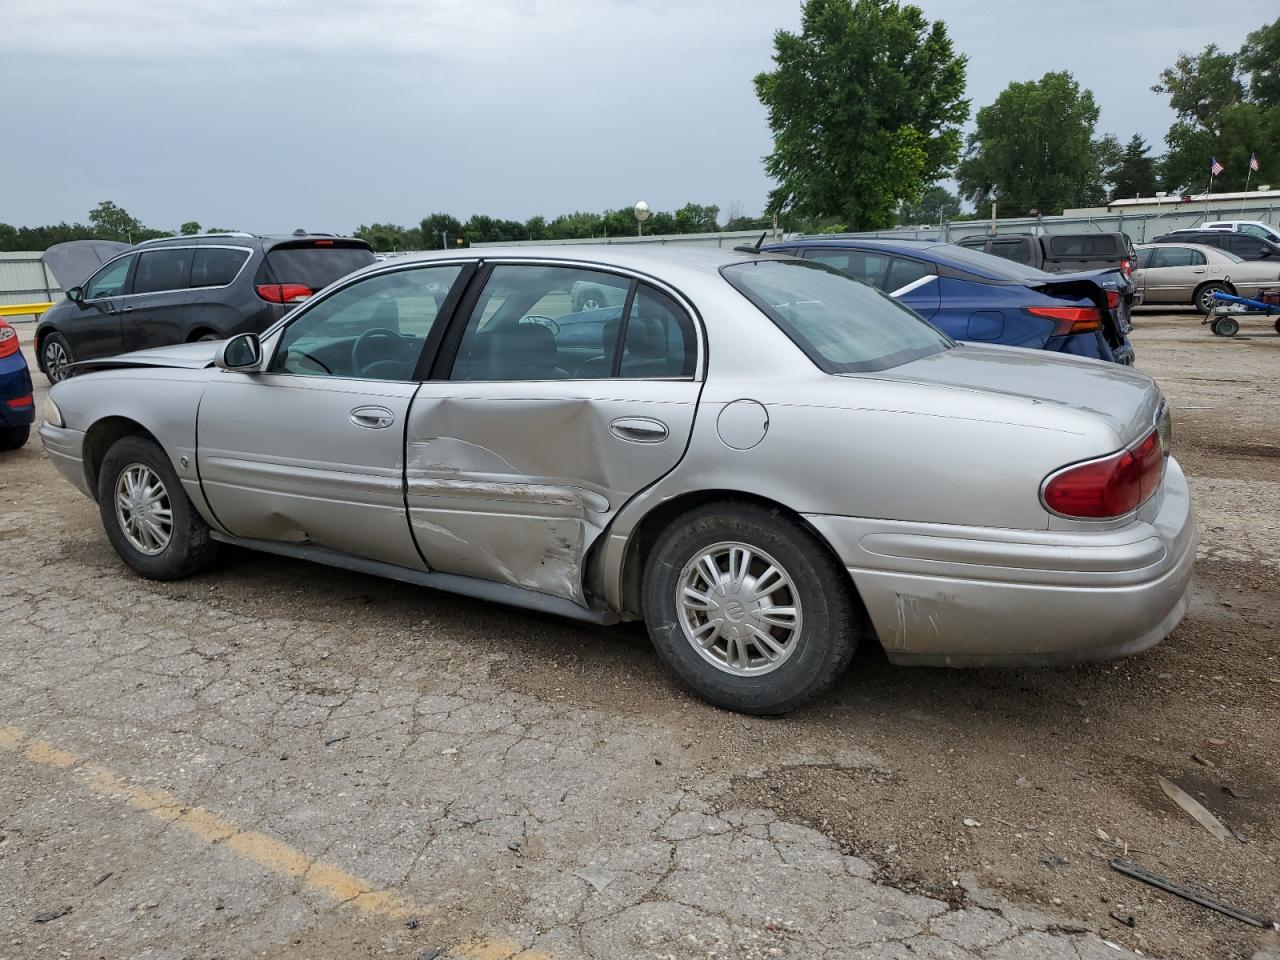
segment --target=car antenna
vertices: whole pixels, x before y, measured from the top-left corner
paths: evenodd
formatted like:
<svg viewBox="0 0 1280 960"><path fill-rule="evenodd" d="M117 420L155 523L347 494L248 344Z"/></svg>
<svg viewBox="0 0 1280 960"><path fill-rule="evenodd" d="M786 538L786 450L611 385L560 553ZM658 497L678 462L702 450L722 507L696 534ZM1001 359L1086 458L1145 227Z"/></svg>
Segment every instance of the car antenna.
<svg viewBox="0 0 1280 960"><path fill-rule="evenodd" d="M733 248L735 252L752 253L759 254L768 231L767 230L762 232L760 236L757 240L754 245L748 244L740 245Z"/></svg>

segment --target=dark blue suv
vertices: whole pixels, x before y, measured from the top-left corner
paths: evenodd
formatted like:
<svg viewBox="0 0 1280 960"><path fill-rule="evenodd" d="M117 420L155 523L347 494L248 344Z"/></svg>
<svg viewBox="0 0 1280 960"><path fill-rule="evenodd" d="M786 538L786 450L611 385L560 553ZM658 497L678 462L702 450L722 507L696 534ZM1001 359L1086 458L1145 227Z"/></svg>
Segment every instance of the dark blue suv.
<svg viewBox="0 0 1280 960"><path fill-rule="evenodd" d="M1133 364L1134 352L1128 338L1132 282L1120 268L1055 275L962 246L932 241L842 238L838 239L806 239L768 245L762 249L826 263L885 292L955 339L1049 350L1105 361Z"/></svg>

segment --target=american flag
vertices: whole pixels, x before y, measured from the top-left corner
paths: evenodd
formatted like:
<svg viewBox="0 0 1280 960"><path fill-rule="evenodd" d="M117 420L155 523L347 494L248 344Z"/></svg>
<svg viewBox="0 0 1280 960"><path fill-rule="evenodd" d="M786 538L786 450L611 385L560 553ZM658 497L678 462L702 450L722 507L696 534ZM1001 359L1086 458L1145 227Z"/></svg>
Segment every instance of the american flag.
<svg viewBox="0 0 1280 960"><path fill-rule="evenodd" d="M1252 154L1248 164L1250 169L1254 172L1259 172L1259 164L1256 153Z"/></svg>
<svg viewBox="0 0 1280 960"><path fill-rule="evenodd" d="M1211 158L1211 176L1215 177L1223 172L1224 168L1215 158Z"/></svg>

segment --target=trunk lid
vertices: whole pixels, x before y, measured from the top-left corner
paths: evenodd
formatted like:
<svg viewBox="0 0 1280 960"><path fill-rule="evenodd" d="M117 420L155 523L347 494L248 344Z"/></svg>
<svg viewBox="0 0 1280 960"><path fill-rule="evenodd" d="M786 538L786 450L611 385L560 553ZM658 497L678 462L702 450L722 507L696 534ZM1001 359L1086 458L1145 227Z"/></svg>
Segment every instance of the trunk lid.
<svg viewBox="0 0 1280 960"><path fill-rule="evenodd" d="M1104 335L1113 348L1119 347L1131 329L1130 315L1134 289L1133 281L1119 267L1071 273L1054 274L1050 279L1034 278L1027 284L1033 289L1048 296L1070 299L1085 298L1094 303L1104 314ZM1108 295L1111 291L1117 295L1115 307L1108 304Z"/></svg>
<svg viewBox="0 0 1280 960"><path fill-rule="evenodd" d="M1108 424L1124 446L1140 438L1154 426L1163 400L1159 387L1150 377L1123 365L1061 356L1049 352L1011 347L964 344L871 376L881 379L993 394L1020 399L1029 404L1049 404L1091 414Z"/></svg>

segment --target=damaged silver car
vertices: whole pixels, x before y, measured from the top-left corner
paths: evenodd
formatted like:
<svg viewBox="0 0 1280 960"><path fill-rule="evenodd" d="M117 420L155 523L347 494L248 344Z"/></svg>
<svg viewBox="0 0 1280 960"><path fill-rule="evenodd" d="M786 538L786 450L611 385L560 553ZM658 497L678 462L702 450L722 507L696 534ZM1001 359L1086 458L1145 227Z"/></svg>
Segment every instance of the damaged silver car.
<svg viewBox="0 0 1280 960"><path fill-rule="evenodd" d="M877 640L894 663L978 665L1064 662L1134 653L1161 641L1183 616L1196 539L1187 483L1169 451L1169 415L1157 384L1130 368L1021 349L956 343L882 293L820 263L749 252L612 246L467 250L393 259L338 281L265 332L88 362L55 388L42 440L61 473L97 502L109 540L125 562L142 576L167 580L200 572L224 542L598 623L644 619L661 659L700 696L727 708L765 714L787 712L824 691L846 670L859 639ZM603 294L586 306L571 295L587 285Z"/></svg>

